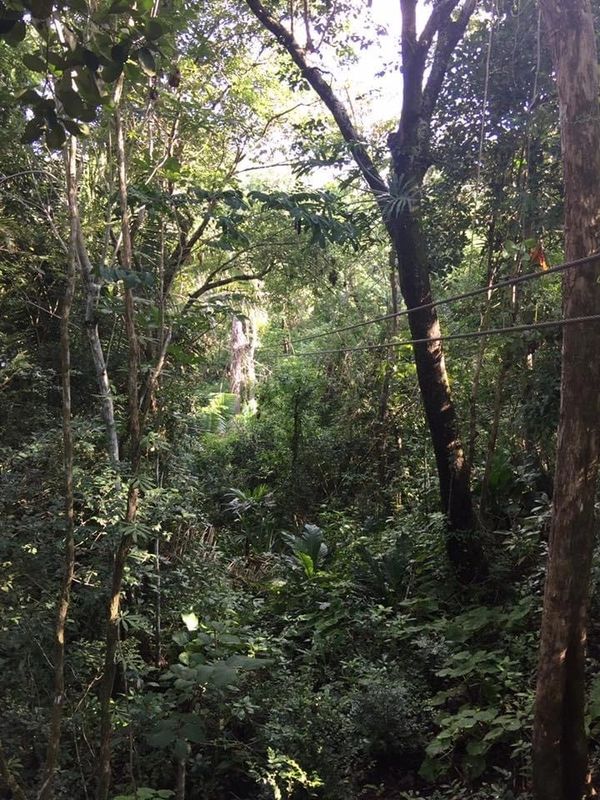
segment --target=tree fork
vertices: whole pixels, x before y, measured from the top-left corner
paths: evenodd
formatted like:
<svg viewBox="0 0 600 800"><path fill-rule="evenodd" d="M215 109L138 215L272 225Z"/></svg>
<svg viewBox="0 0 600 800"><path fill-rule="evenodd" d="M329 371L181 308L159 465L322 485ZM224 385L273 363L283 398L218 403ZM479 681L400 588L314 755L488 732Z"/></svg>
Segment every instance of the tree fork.
<svg viewBox="0 0 600 800"><path fill-rule="evenodd" d="M394 163L395 184L407 183L418 189L429 166L427 148L430 123L452 53L466 27L475 7L476 0L466 0L454 21L451 17L459 5L459 0L444 0L435 6L420 36L416 35L416 0L402 0L403 31L402 36L403 105L398 131L390 135L389 143ZM423 249L420 223L408 199L399 214L394 213L395 202L394 192L380 174L345 108L319 69L308 64L305 53L293 36L258 0L245 0L253 14L287 52L302 74L330 111L380 209L383 221L397 255L402 294L409 309L430 301L431 295L427 260ZM440 486L441 505L451 529L470 530L473 524L469 466L463 452L442 349L439 342L415 346L414 351L423 403L435 454ZM436 309L408 315L413 338L433 338L440 332ZM434 49L429 76L423 86L427 55ZM462 553L449 546L449 554L454 562L462 561ZM478 551L467 560L473 563L480 558L482 552ZM404 158L408 152L411 156L405 165Z"/></svg>

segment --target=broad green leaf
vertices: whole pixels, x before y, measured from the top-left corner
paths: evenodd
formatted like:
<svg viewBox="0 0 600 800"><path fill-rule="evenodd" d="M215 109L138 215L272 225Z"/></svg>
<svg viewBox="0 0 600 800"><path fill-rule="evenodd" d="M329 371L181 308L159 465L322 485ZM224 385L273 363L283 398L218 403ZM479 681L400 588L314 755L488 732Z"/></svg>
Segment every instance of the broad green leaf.
<svg viewBox="0 0 600 800"><path fill-rule="evenodd" d="M189 753L189 745L185 740L178 738L175 742L173 749L173 751L176 757L181 760L186 759Z"/></svg>
<svg viewBox="0 0 600 800"><path fill-rule="evenodd" d="M197 616L193 611L188 613L182 613L181 618L183 622L186 626L189 631L194 631L198 628L199 624L199 620Z"/></svg>
<svg viewBox="0 0 600 800"><path fill-rule="evenodd" d="M162 36L164 31L162 22L158 19L152 18L146 23L145 30L145 35L147 39L152 40L157 40Z"/></svg>
<svg viewBox="0 0 600 800"><path fill-rule="evenodd" d="M111 83L117 80L120 76L123 71L123 63L119 61L114 61L109 64L102 67L101 78L107 83Z"/></svg>
<svg viewBox="0 0 600 800"><path fill-rule="evenodd" d="M46 61L39 57L33 54L25 54L22 59L25 66L29 69L36 72L42 73L46 73L47 69Z"/></svg>
<svg viewBox="0 0 600 800"><path fill-rule="evenodd" d="M9 29L4 35L0 30L0 36L3 36L4 41L11 46L18 44L24 40L26 35L27 29L25 22L19 19L13 22L9 20ZM2 22L8 22L5 20L0 20L0 27L2 26Z"/></svg>
<svg viewBox="0 0 600 800"><path fill-rule="evenodd" d="M35 117L26 123L21 139L21 143L28 144L38 140L41 136L44 129L44 122L40 117Z"/></svg>
<svg viewBox="0 0 600 800"><path fill-rule="evenodd" d="M139 63L143 71L146 75L151 77L156 75L156 65L154 57L148 48L144 47L138 50L136 54Z"/></svg>

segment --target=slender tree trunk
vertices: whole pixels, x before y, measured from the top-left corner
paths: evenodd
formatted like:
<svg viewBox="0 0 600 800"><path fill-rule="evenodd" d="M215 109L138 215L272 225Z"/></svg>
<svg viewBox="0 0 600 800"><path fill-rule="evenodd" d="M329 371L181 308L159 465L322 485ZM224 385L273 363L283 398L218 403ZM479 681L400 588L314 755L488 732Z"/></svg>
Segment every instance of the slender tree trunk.
<svg viewBox="0 0 600 800"><path fill-rule="evenodd" d="M176 800L185 800L186 794L186 771L187 767L186 763L186 759L177 759L176 766L176 777L175 796Z"/></svg>
<svg viewBox="0 0 600 800"><path fill-rule="evenodd" d="M382 494L387 484L388 474L388 438L387 423L389 404L392 388L393 370L392 357L386 354L384 371L377 418L377 440L376 445L378 465L378 476ZM398 319L397 315L399 306L398 301L398 281L395 251L391 247L389 255L390 312L392 316L389 322L389 333L391 337L396 335L398 328Z"/></svg>
<svg viewBox="0 0 600 800"><path fill-rule="evenodd" d="M119 464L119 447L117 429L115 418L113 395L108 377L106 362L99 332L97 313L97 306L101 286L94 278L93 268L89 258L83 237L77 205L72 212L76 220L77 232L77 248L78 260L86 294L85 301L85 328L89 343L98 385L103 419L105 424L109 458L114 465Z"/></svg>
<svg viewBox="0 0 600 800"><path fill-rule="evenodd" d="M477 431L479 390L487 344L486 338L482 338L480 342L469 400L469 429L467 453L468 462L472 469L475 462L475 452L478 435ZM489 318L492 304L493 292L491 288L495 280L496 272L493 263L493 259L496 240L496 213L494 213L488 229L487 242L487 284L489 288L484 305L481 311L479 330L486 328Z"/></svg>
<svg viewBox="0 0 600 800"><path fill-rule="evenodd" d="M103 678L100 687L100 745L98 761L98 771L97 800L107 800L111 782L111 741L112 727L111 702L116 670L116 657L119 639L120 600L125 566L132 542L131 534L127 533L122 536L114 557L111 587L107 615L107 628ZM128 405L131 475L124 523L131 525L135 522L138 508L139 490L136 479L139 468L141 427L138 381L140 358L140 349L135 320L135 303L132 288L126 284L124 289L125 301L124 318L129 347L128 370ZM118 165L122 244L121 251L121 264L124 270L131 271L133 262L130 229L130 218L127 197L127 179L124 130L119 103L121 97L117 97L115 116L116 144ZM122 81L117 92L122 90Z"/></svg>
<svg viewBox="0 0 600 800"><path fill-rule="evenodd" d="M230 393L234 395L236 399L235 404L235 413L240 414L242 407L242 393L244 385L244 365L248 343L244 330L242 321L234 316L232 322L230 346L229 387Z"/></svg>
<svg viewBox="0 0 600 800"><path fill-rule="evenodd" d="M492 422L488 436L484 469L481 486L479 507L481 519L485 522L488 502L488 496L493 464L497 443L500 426L500 422L502 410L502 403L506 378L510 367L510 361L505 352L502 359L496 381L492 414Z"/></svg>
<svg viewBox="0 0 600 800"><path fill-rule="evenodd" d="M73 439L71 415L70 342L69 324L75 289L77 254L77 227L73 211L76 204L76 140L71 136L66 152L67 191L71 225L69 248L69 258L66 287L61 309L60 334L63 448L65 490L65 517L66 525L64 547L64 570L56 610L54 661L54 698L51 712L49 737L43 781L38 794L39 800L49 800L53 795L54 781L59 759L65 694L64 664L65 660L65 633L75 566L73 465Z"/></svg>
<svg viewBox="0 0 600 800"><path fill-rule="evenodd" d="M600 450L600 325L596 322L563 328L561 402L549 553L545 589L535 707L533 748L534 788L537 800L579 800L592 794L588 772L588 751L584 720L585 692L584 673L588 599L595 523L594 510ZM598 63L593 18L589 0L540 0L542 18L548 34L558 86L565 192L565 253L567 261L589 255L599 249L598 215L600 206L600 125L598 95ZM565 318L600 313L600 266L599 262L563 274L563 302Z"/></svg>

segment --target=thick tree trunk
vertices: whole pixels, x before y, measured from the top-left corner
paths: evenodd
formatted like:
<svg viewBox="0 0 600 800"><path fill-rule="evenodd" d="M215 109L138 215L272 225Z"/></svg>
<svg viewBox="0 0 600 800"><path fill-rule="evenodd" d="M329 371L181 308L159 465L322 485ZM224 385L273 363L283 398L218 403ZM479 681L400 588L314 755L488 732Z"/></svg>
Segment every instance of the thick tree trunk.
<svg viewBox="0 0 600 800"><path fill-rule="evenodd" d="M460 439L455 408L452 400L441 341L433 341L429 344L414 345L414 356L423 405L430 432L436 462L442 507L452 529L461 531L470 530L473 525L473 513L470 488L470 471ZM400 217L394 229L394 244L399 264L401 289L408 310L430 303L432 298L428 267L421 241L421 234L418 222L410 212L406 211ZM412 337L416 339L434 339L441 335L438 317L434 307L409 314L409 324Z"/></svg>
<svg viewBox="0 0 600 800"><path fill-rule="evenodd" d="M587 742L584 720L585 693L584 672L588 597L595 522L594 511L600 447L600 324L595 322L565 327L563 335L561 401L549 556L545 589L535 709L533 754L535 795L538 800L578 800L591 794L587 762ZM600 130L596 41L589 0L540 0L542 14L550 42L558 86L565 187L565 252L567 261L588 255L599 249L598 217L600 206ZM563 274L564 317L600 314L600 264L596 263Z"/></svg>
<svg viewBox="0 0 600 800"><path fill-rule="evenodd" d="M389 143L394 163L394 178L389 186L380 175L346 109L318 68L308 65L305 52L286 28L268 11L260 0L245 0L256 17L287 51L306 79L330 111L379 207L397 256L402 293L409 309L432 301L428 267L418 215L413 212L411 194L419 191L429 164L428 155L431 119L453 51L464 32L475 7L476 0L453 0L435 5L421 33L417 35L416 0L401 0L402 20L402 57L403 93L402 110L398 131L390 135ZM462 531L472 528L472 506L470 488L470 470L459 438L456 414L450 391L441 344L432 342L414 347L419 383L437 465L442 509L446 515L451 529ZM408 315L411 333L416 338L431 338L441 335L435 308ZM455 546L458 540L450 536L448 552L452 560L470 569L481 556L480 546L472 548L465 538L466 549ZM425 78L427 62L430 70Z"/></svg>

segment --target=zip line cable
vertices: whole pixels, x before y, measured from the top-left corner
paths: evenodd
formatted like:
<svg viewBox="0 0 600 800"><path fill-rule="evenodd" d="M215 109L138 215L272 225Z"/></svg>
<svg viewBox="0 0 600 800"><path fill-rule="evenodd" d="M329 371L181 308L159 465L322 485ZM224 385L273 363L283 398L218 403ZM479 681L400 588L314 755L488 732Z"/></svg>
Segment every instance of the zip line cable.
<svg viewBox="0 0 600 800"><path fill-rule="evenodd" d="M494 328L482 331L475 331L428 338L400 340L393 340L387 343L335 349L327 349L312 351L304 351L297 353L284 355L291 356L314 356L326 354L334 354L377 350L391 347L469 339L476 339L501 334L512 334L556 327L561 328L571 324L582 323L600 320L600 314L581 317L575 317L557 320L552 320L531 324L526 324L500 328Z"/></svg>
<svg viewBox="0 0 600 800"><path fill-rule="evenodd" d="M409 309L404 309L397 312L390 313L360 322L337 328L328 331L299 338L287 343L292 347L301 343L348 331L358 329L379 322L401 317L443 305L466 299L507 287L517 285L530 280L561 272L587 264L600 259L600 251L592 255L551 267L546 270L527 273L503 280L495 284L485 286L460 294L434 301Z"/></svg>

